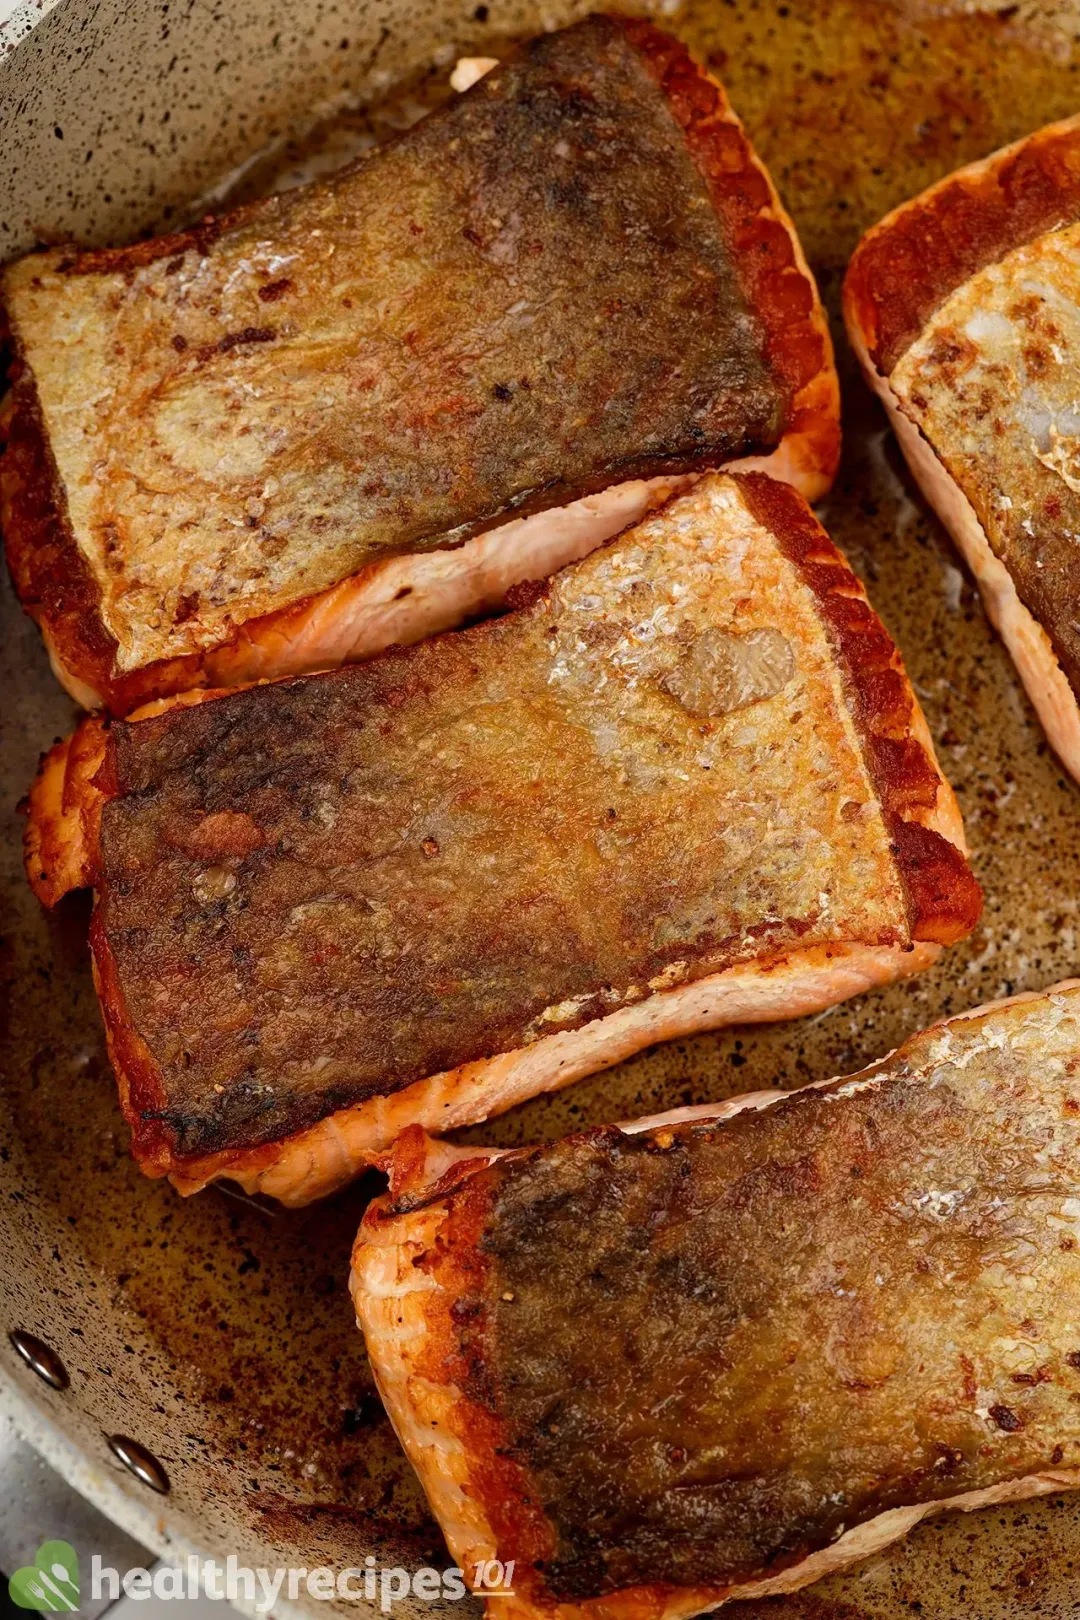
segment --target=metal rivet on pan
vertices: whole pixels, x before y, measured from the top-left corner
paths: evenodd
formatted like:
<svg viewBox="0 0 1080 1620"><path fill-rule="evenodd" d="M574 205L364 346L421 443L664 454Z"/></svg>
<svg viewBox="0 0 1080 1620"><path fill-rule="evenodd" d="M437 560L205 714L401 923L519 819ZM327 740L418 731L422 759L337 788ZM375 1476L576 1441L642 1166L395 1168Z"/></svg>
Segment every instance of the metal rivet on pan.
<svg viewBox="0 0 1080 1620"><path fill-rule="evenodd" d="M164 1467L152 1453L140 1444L123 1435L115 1434L107 1437L108 1445L114 1454L141 1482L160 1494L167 1494L170 1489L170 1482Z"/></svg>
<svg viewBox="0 0 1080 1620"><path fill-rule="evenodd" d="M68 1373L61 1359L51 1347L35 1336L21 1329L10 1331L9 1337L11 1344L28 1367L53 1388L60 1391L65 1390L70 1382Z"/></svg>

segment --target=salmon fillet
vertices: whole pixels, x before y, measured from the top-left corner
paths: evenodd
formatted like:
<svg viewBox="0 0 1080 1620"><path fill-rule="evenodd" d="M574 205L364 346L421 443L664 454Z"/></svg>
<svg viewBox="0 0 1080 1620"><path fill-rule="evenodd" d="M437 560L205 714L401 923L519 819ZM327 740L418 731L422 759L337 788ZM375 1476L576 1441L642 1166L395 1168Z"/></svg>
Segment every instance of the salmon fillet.
<svg viewBox="0 0 1080 1620"><path fill-rule="evenodd" d="M734 459L788 478L812 499L829 485L839 453L838 391L826 321L792 226L721 89L676 42L642 21L598 16L525 45L444 108L333 179L268 199L179 235L112 251L47 250L11 264L0 275L0 300L15 361L1 428L0 515L17 592L44 632L59 678L82 703L125 713L148 698L191 687L229 685L332 666L453 626L502 602L513 583L554 572L643 515L695 472Z"/></svg>
<svg viewBox="0 0 1080 1620"><path fill-rule="evenodd" d="M792 1591L883 1548L929 1516L1080 1487L1080 983L1074 981L938 1023L868 1070L795 1093L769 1093L620 1128L602 1126L551 1145L510 1151L450 1150L409 1132L391 1153L391 1192L368 1207L354 1251L351 1288L377 1384L455 1558L473 1589L489 1591L491 1560L498 1560L497 1613L521 1620L676 1620L740 1599Z"/></svg>
<svg viewBox="0 0 1080 1620"><path fill-rule="evenodd" d="M442 1133L597 1070L655 1041L722 1024L798 1016L923 967L974 926L980 905L954 798L940 774L898 654L840 555L792 488L758 474L710 475L650 519L541 586L505 617L327 674L264 685L122 723L92 719L48 757L30 798L26 869L47 903L81 879L98 892L90 939L110 1047L138 1163L189 1192L222 1175L293 1204L306 1202L344 1183L412 1123Z"/></svg>
<svg viewBox="0 0 1080 1620"><path fill-rule="evenodd" d="M1073 775L1080 778L1080 627L1076 613L1080 527L1080 429L1076 382L1080 335L1080 119L1073 117L956 173L889 215L863 238L848 270L844 295L847 328L871 385L882 399L913 473L969 563L1052 745Z"/></svg>

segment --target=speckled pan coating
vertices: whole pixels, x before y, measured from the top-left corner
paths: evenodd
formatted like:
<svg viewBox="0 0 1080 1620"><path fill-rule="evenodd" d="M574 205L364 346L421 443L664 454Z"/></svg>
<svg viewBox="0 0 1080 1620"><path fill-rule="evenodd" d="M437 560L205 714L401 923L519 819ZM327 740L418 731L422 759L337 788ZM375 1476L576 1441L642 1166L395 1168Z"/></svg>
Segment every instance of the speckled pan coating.
<svg viewBox="0 0 1080 1620"><path fill-rule="evenodd" d="M51 1339L72 1374L64 1395L41 1386L0 1336L4 1373L140 1507L148 1536L156 1524L263 1563L442 1562L445 1554L377 1402L342 1284L367 1186L301 1215L272 1214L214 1191L182 1204L167 1185L142 1178L128 1156L86 961L86 913L76 904L49 923L24 884L16 806L45 747L77 718L50 675L36 634L5 589L0 671L3 778L4 1087L0 1103L3 1322ZM988 905L980 931L927 975L801 1025L709 1036L664 1047L475 1132L509 1146L691 1102L858 1069L931 1020L1014 989L1042 987L1075 971L1080 889L1080 795L1053 760L954 552L918 499L844 350L846 460L824 520L865 580L918 685L945 770L958 789ZM245 5L109 8L63 0L0 67L4 254L59 234L102 244L186 218L187 203L273 131L303 122L316 102L348 85L379 94L378 73L428 67L441 46L484 51L540 18L538 10L493 2L485 22L468 7L319 5ZM834 313L837 278L862 231L935 178L1076 108L1078 7L971 15L961 8L883 6L879 0L791 0L787 7L692 2L672 25L719 74L783 192ZM736 1620L1028 1620L1075 1620L1080 1501L1048 1500L932 1524L859 1570L792 1597L740 1605ZM147 1499L108 1457L102 1434L131 1429L164 1459L173 1483L169 1499ZM398 1620L432 1619L429 1604L398 1605ZM366 65L391 19L374 67Z"/></svg>

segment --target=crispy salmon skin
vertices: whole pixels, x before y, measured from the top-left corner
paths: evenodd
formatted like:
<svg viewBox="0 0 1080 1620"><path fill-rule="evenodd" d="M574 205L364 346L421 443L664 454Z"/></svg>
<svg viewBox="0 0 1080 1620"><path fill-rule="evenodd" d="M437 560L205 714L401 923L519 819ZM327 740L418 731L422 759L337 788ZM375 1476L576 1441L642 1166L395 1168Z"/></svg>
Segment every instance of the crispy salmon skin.
<svg viewBox="0 0 1080 1620"><path fill-rule="evenodd" d="M53 249L15 262L0 274L0 298L14 354L14 384L3 416L0 505L12 575L23 603L41 624L60 677L81 700L123 713L150 697L197 685L229 685L335 665L452 625L500 601L514 582L552 572L639 518L676 478L740 457L769 466L813 498L829 484L839 452L838 395L826 322L791 224L720 89L673 40L643 21L597 16L525 45L456 100L337 177L247 207L177 236L116 250Z"/></svg>
<svg viewBox="0 0 1080 1620"><path fill-rule="evenodd" d="M1080 986L1075 981L939 1023L863 1073L791 1094L775 1093L625 1127L600 1127L555 1144L503 1153L460 1148L452 1155L412 1133L390 1156L391 1193L368 1207L354 1251L351 1289L380 1392L466 1578L496 1558L513 1580L490 1611L524 1620L676 1620L736 1599L791 1591L882 1548L928 1515L1080 1487Z"/></svg>
<svg viewBox="0 0 1080 1620"><path fill-rule="evenodd" d="M69 750L50 755L31 798L27 872L47 902L73 883L72 840L98 896L91 937L106 1025L139 1163L190 1190L221 1174L298 1203L333 1189L413 1123L444 1131L596 1070L656 1040L728 1022L797 1016L922 967L974 925L980 904L953 795L939 773L899 657L847 565L791 487L754 474L709 476L652 518L528 594L504 617L336 672L256 687L130 722L87 721Z"/></svg>
<svg viewBox="0 0 1080 1620"><path fill-rule="evenodd" d="M1052 744L1072 773L1080 778L1080 627L1076 612L1080 523L1080 419L1076 407L1080 343L1080 118L1046 128L941 182L891 214L865 236L848 269L844 298L848 330L871 384L883 400L914 474L968 561Z"/></svg>

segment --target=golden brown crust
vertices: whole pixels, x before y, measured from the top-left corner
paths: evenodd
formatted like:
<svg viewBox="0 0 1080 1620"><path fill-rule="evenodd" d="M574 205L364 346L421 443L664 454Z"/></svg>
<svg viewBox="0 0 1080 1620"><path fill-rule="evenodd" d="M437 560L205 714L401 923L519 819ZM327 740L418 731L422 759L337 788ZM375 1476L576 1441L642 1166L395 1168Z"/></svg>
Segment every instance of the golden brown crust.
<svg viewBox="0 0 1080 1620"><path fill-rule="evenodd" d="M173 1160L168 1172L172 1184L186 1197L221 1177L233 1180L247 1191L278 1199L289 1207L302 1207L339 1189L384 1155L402 1131L416 1125L440 1134L494 1116L545 1091L560 1089L633 1055L644 1047L733 1024L748 1025L815 1015L851 997L924 971L933 964L941 948L933 943L886 947L874 945L819 946L724 971L678 988L654 993L643 1001L583 1026L424 1080L388 1096L378 1096L331 1113L303 1132L261 1148L232 1150L193 1160Z"/></svg>
<svg viewBox="0 0 1080 1620"><path fill-rule="evenodd" d="M1080 517L1080 492L1074 459L1077 239L1080 228L1080 118L1054 125L945 179L888 216L865 237L852 260L845 286L845 314L851 341L871 386L882 400L913 473L976 575L992 621L1000 630L1053 746L1076 775L1080 646L1076 617L1076 532Z"/></svg>
<svg viewBox="0 0 1080 1620"><path fill-rule="evenodd" d="M406 553L415 542L450 547L505 517L529 512L632 476L647 476L771 449L781 437L791 449L781 460L814 496L822 491L836 466L839 433L835 376L824 318L792 230L719 87L694 65L683 47L641 21L593 18L576 32L596 35L598 62L621 35L661 86L664 100L682 130L693 163L707 188L740 292L760 325L762 375L747 374L724 408L747 418L735 432L731 422L655 420L646 450L636 429L603 448L595 466L541 479L535 489L516 489L481 518L461 506L454 531L402 540ZM247 605L245 623L222 622L202 649L120 668L118 642L105 623L101 583L76 543L41 417L37 386L16 330L15 347L19 373L10 403L12 451L0 461L0 497L7 507L5 529L13 575L22 598L41 625L73 691L97 695L113 712L123 713L149 696L246 677L244 645L286 632L328 593L303 589L268 612ZM131 249L48 255L48 273L63 278L146 275L163 259L168 270L194 255L210 256L269 205L257 205L188 233ZM259 326L227 332L229 365L253 363L276 348ZM485 408L482 401L467 408L459 391L446 401L445 420ZM663 299L655 275L648 295L655 318ZM169 364L182 370L195 350L188 344L187 356L169 351ZM702 398L718 384L699 366ZM469 469L468 449L444 459ZM165 290L184 278L163 273ZM477 491L468 491L473 508L483 504ZM597 381L599 393L610 394L609 381ZM185 594L183 612L197 612ZM182 386L179 371L168 386ZM713 341L714 356L726 345Z"/></svg>
<svg viewBox="0 0 1080 1620"><path fill-rule="evenodd" d="M845 317L858 330L875 367L886 377L946 297L971 275L1045 232L1080 218L1080 116L1050 126L989 157L952 174L891 213L865 235L853 255L844 283Z"/></svg>
<svg viewBox="0 0 1080 1620"><path fill-rule="evenodd" d="M413 1199L381 1198L368 1205L353 1252L351 1287L359 1322L366 1334L375 1378L399 1435L420 1475L451 1549L472 1585L477 1561L493 1557L513 1566L513 1598L504 1601L514 1614L558 1612L561 1607L546 1589L545 1570L558 1554L557 1532L525 1464L518 1457L511 1428L499 1410L486 1343L493 1262L484 1239L493 1221L500 1165L487 1172L482 1158L453 1168L418 1208ZM369 1310L370 1257L379 1247L396 1247L402 1214L424 1235L419 1243L404 1242L408 1267L429 1284L410 1313L408 1363L400 1389L391 1386L394 1356L380 1340L377 1310ZM612 1620L651 1620L670 1611L671 1599L690 1599L689 1609L704 1608L724 1593L703 1584L698 1594L662 1581L625 1588L581 1609L603 1620L611 1603ZM433 1499L440 1465L417 1450L405 1421L415 1416L419 1425L440 1426L452 1450L443 1467L453 1471L452 1520ZM412 1154L427 1155L419 1133L410 1141L406 1134L394 1152L395 1167ZM379 1286L390 1293L389 1278L379 1277ZM617 1135L601 1127L590 1136ZM506 1158L528 1157L528 1149Z"/></svg>
<svg viewBox="0 0 1080 1620"><path fill-rule="evenodd" d="M875 372L864 352L859 355L871 386L878 394L909 465L927 500L935 507L973 573L982 593L989 619L1006 644L1052 747L1073 776L1080 779L1080 716L1075 693L1059 661L1047 631L1021 599L1014 578L993 549L978 516L964 492L949 475L928 440L901 407L887 380Z"/></svg>
<svg viewBox="0 0 1080 1620"><path fill-rule="evenodd" d="M736 998L746 1017L764 999L774 1015L816 1008L923 960L929 943L958 937L976 918L979 891L949 838L951 799L921 741L907 677L855 578L797 494L758 475L715 476L546 586L534 586L507 617L333 674L255 688L185 712L114 725L97 792L106 794L94 940L113 1048L125 1068L137 1156L197 1184L209 1175L272 1170L283 1143L336 1114L432 1082L447 1107L457 1072L521 1058L558 1032L592 1031L536 1082L545 1088L626 1054L604 1019L641 1007L626 1036L631 1051L661 1031L665 993L702 985L681 1027L722 1022L726 972L760 973ZM482 1115L501 1106L498 1084L471 1087ZM930 848L942 891L929 896L919 864ZM799 741L811 725L818 766ZM124 1046L129 1026L146 1046Z"/></svg>
<svg viewBox="0 0 1080 1620"><path fill-rule="evenodd" d="M747 305L764 323L766 351L773 369L785 380L790 401L783 437L805 440L819 476L807 487L797 485L808 501L820 498L834 479L840 453L839 394L827 321L793 225L719 82L697 66L686 47L642 18L618 18L620 26L651 67L682 130L724 228Z"/></svg>
<svg viewBox="0 0 1080 1620"><path fill-rule="evenodd" d="M1073 982L939 1023L872 1068L713 1123L674 1121L631 1138L604 1128L548 1147L435 1165L427 1203L417 1190L370 1205L354 1254L353 1292L381 1389L455 1552L515 1560L513 1614L575 1617L695 1614L726 1599L792 1588L876 1549L932 1511L1024 1497L1080 1483L1079 1349L1074 1348L1077 1288L1071 1155L1080 1101L1074 1094L1080 1031L1080 988ZM426 1154L415 1140L401 1145L406 1173ZM423 1426L437 1415L442 1444L425 1449ZM634 1585L642 1569L664 1571L668 1582Z"/></svg>

